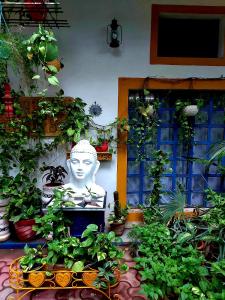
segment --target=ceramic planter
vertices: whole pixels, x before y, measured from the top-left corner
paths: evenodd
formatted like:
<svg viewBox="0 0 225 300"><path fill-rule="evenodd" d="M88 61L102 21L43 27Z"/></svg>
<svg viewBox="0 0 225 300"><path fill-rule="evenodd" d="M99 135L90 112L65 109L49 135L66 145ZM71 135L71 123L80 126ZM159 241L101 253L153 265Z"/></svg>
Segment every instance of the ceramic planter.
<svg viewBox="0 0 225 300"><path fill-rule="evenodd" d="M0 207L0 242L6 241L10 236L9 225L8 221L3 218L3 217L5 213L5 207L1 206L3 207Z"/></svg>
<svg viewBox="0 0 225 300"><path fill-rule="evenodd" d="M5 199L1 199L0 197L0 207L2 207L7 206L9 202L9 198Z"/></svg>
<svg viewBox="0 0 225 300"><path fill-rule="evenodd" d="M108 141L103 141L101 145L99 146L95 146L96 151L99 152L107 152L109 147Z"/></svg>
<svg viewBox="0 0 225 300"><path fill-rule="evenodd" d="M35 221L34 219L31 219L27 220L22 220L15 223L14 225L16 233L17 236L20 241L28 241L33 239L36 237L36 233L32 228L33 225L35 225Z"/></svg>
<svg viewBox="0 0 225 300"><path fill-rule="evenodd" d="M187 105L183 110L184 115L189 116L187 117L192 117L196 115L197 115L197 114L199 110L197 105Z"/></svg>
<svg viewBox="0 0 225 300"><path fill-rule="evenodd" d="M55 189L61 186L61 184L57 184L53 186L47 184L43 186L42 191L42 195L41 197L43 206L45 207L52 204L52 200L54 193L54 189Z"/></svg>

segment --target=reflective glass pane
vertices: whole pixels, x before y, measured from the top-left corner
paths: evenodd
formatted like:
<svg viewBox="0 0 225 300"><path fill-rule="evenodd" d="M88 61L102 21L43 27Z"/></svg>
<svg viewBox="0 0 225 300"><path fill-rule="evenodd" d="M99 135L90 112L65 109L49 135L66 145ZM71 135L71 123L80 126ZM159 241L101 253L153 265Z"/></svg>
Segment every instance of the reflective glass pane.
<svg viewBox="0 0 225 300"><path fill-rule="evenodd" d="M212 128L211 131L211 140L213 143L217 141L220 141L224 139L224 129L222 128Z"/></svg>
<svg viewBox="0 0 225 300"><path fill-rule="evenodd" d="M192 193L191 198L191 206L202 206L203 204L203 194L201 193Z"/></svg>
<svg viewBox="0 0 225 300"><path fill-rule="evenodd" d="M202 159L206 158L207 150L207 146L205 145L194 145L193 148L193 156L197 158L204 158Z"/></svg>
<svg viewBox="0 0 225 300"><path fill-rule="evenodd" d="M136 158L137 154L137 149L136 145L128 145L128 158Z"/></svg>
<svg viewBox="0 0 225 300"><path fill-rule="evenodd" d="M152 190L153 186L152 181L153 183L153 179L148 177L149 176L144 176L143 184L143 188L145 191Z"/></svg>
<svg viewBox="0 0 225 300"><path fill-rule="evenodd" d="M224 124L224 112L222 111L216 111L218 112L213 112L212 116L212 120L211 123L214 124L218 124L218 125L220 124Z"/></svg>
<svg viewBox="0 0 225 300"><path fill-rule="evenodd" d="M181 161L179 160L178 162L177 160L176 166L176 170L177 174L186 174L187 168L187 161L183 161L185 160Z"/></svg>
<svg viewBox="0 0 225 300"><path fill-rule="evenodd" d="M170 123L170 112L168 111L162 111L160 114L160 119L161 119L163 123Z"/></svg>
<svg viewBox="0 0 225 300"><path fill-rule="evenodd" d="M205 169L205 166L201 163L197 163L199 162L194 161L192 166L192 170L194 174L200 174L204 173Z"/></svg>
<svg viewBox="0 0 225 300"><path fill-rule="evenodd" d="M172 141L174 139L173 134L173 128L162 128L161 131L161 141Z"/></svg>
<svg viewBox="0 0 225 300"><path fill-rule="evenodd" d="M162 189L168 191L172 190L172 178L170 177L162 177L161 179Z"/></svg>
<svg viewBox="0 0 225 300"><path fill-rule="evenodd" d="M138 176L131 176L133 177L128 177L127 180L127 191L130 192L135 192L139 191L140 180Z"/></svg>
<svg viewBox="0 0 225 300"><path fill-rule="evenodd" d="M204 111L200 111L195 117L195 123L198 124L207 124L208 122L208 112Z"/></svg>
<svg viewBox="0 0 225 300"><path fill-rule="evenodd" d="M205 178L204 180L203 176L193 176L192 179L192 190L197 191L199 191L204 190L206 183Z"/></svg>
<svg viewBox="0 0 225 300"><path fill-rule="evenodd" d="M194 141L207 141L208 139L208 128L195 128L194 131Z"/></svg>
<svg viewBox="0 0 225 300"><path fill-rule="evenodd" d="M133 207L137 207L139 203L139 195L137 194L128 194L127 197L128 205L132 206Z"/></svg>
<svg viewBox="0 0 225 300"><path fill-rule="evenodd" d="M172 145L164 144L162 145L160 145L160 149L164 152L166 152L169 157L173 155L173 152Z"/></svg>
<svg viewBox="0 0 225 300"><path fill-rule="evenodd" d="M139 172L140 168L140 163L135 161L128 161L128 174L138 174L140 171Z"/></svg>
<svg viewBox="0 0 225 300"><path fill-rule="evenodd" d="M209 177L208 180L208 186L214 190L219 190L220 188L221 178L219 177Z"/></svg>

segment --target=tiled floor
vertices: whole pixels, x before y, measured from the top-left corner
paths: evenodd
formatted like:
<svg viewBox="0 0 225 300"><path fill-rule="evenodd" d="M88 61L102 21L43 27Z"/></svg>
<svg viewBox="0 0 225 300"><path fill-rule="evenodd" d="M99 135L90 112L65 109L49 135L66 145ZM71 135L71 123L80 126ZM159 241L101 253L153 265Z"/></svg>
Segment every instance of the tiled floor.
<svg viewBox="0 0 225 300"><path fill-rule="evenodd" d="M136 270L132 268L134 264L128 250L125 248L125 262L129 265L130 269L127 273L122 275L121 280L118 286L112 289L112 295L119 295L114 299L119 300L146 300L146 298L139 294L140 284L139 277ZM88 289L81 290L53 290L39 291L32 294L32 292L23 298L25 300L76 300L82 299L87 300L104 300L104 296L98 294L92 290ZM0 300L9 300L16 299L14 291L10 288L9 284L8 275L8 270L9 266L13 259L23 255L23 250L0 250Z"/></svg>

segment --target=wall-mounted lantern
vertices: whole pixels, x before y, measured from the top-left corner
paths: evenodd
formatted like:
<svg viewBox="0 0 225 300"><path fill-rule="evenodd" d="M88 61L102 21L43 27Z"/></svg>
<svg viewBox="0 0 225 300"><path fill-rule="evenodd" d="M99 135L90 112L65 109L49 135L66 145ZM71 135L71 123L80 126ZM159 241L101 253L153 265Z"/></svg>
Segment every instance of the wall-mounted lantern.
<svg viewBox="0 0 225 300"><path fill-rule="evenodd" d="M114 18L111 23L107 27L107 43L110 47L115 48L119 47L122 42L122 29L121 25L118 24L116 19Z"/></svg>

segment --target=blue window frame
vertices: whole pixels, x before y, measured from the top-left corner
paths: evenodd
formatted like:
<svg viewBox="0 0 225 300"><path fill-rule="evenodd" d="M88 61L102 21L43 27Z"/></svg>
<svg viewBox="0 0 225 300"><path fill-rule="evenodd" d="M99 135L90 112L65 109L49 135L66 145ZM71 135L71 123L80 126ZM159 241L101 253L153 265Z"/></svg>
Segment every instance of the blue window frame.
<svg viewBox="0 0 225 300"><path fill-rule="evenodd" d="M163 193L161 199L162 203L169 202L169 197L168 192L175 191L177 184L181 182L185 190L187 202L187 207L199 206L206 207L206 202L204 195L204 189L209 187L218 192L225 192L224 177L218 171L217 167L212 165L207 172L205 166L201 163L197 161L188 159L193 158L209 159L209 148L216 142L224 140L225 136L224 111L224 107L214 106L218 98L214 95L207 94L207 98L206 104L192 120L193 123L194 135L191 141L188 154L181 143L180 145L178 130L179 132L179 128L174 117L175 110L173 98L169 100L170 105L160 95L160 106L158 110L158 116L161 121L157 130L155 142L151 144L145 144L145 149L150 156L145 160L141 162L136 160L137 154L135 144L128 145L127 178L127 197L129 206L136 207L140 204L144 204L151 193L152 185L152 178L149 177L147 171L148 167L152 162L151 154L154 149L160 149L164 151L169 155L170 165L172 172L163 174L162 179ZM138 96L138 91L130 91L129 99ZM132 117L133 112L131 106L128 106L129 117Z"/></svg>

